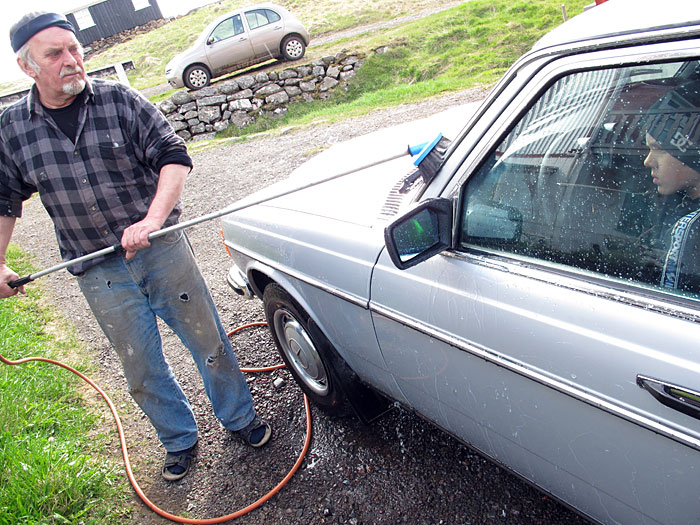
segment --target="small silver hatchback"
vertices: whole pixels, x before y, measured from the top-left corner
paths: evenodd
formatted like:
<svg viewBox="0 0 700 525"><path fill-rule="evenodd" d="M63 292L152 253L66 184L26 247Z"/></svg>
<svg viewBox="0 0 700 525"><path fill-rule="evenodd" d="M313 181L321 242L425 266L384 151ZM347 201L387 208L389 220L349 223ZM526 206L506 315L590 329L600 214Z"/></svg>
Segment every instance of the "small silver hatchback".
<svg viewBox="0 0 700 525"><path fill-rule="evenodd" d="M209 84L211 79L274 58L283 58L287 60L297 60L303 57L310 40L309 33L298 19L284 8L273 4L258 4L227 13L219 17L209 24L190 48L174 57L166 66L166 79L171 86L177 88L186 87L193 90L201 89Z"/></svg>

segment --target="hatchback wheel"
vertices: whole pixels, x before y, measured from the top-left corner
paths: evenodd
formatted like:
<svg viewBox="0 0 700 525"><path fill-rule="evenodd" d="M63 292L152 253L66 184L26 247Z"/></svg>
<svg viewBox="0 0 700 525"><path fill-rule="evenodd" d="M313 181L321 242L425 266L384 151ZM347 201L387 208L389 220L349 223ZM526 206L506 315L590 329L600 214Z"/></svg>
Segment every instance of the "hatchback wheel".
<svg viewBox="0 0 700 525"><path fill-rule="evenodd" d="M292 61L301 59L304 55L306 46L303 40L297 36L287 36L282 43L282 54L285 59Z"/></svg>
<svg viewBox="0 0 700 525"><path fill-rule="evenodd" d="M274 340L287 367L306 395L316 404L328 411L335 413L340 411L344 399L332 375L330 366L324 359L320 350L321 341L317 341L309 330L309 316L296 303L283 288L273 282L264 289L263 299L266 318Z"/></svg>
<svg viewBox="0 0 700 525"><path fill-rule="evenodd" d="M198 65L194 65L186 68L183 78L185 85L192 90L197 90L205 87L209 84L211 77L209 70L204 66Z"/></svg>

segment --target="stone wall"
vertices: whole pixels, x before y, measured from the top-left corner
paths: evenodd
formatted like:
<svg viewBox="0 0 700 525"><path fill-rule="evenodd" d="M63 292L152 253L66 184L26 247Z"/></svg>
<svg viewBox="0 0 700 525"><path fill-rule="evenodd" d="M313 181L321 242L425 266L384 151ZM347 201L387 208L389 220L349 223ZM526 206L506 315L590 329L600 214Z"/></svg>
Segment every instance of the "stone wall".
<svg viewBox="0 0 700 525"><path fill-rule="evenodd" d="M158 105L179 136L186 140L208 138L232 125L241 128L253 122L261 115L283 116L287 111L288 104L298 101L311 101L329 98L332 90L346 86L363 62L363 55L340 53L334 56L328 56L309 64L286 68L280 71L262 72L255 75L244 75L191 92L179 91Z"/></svg>

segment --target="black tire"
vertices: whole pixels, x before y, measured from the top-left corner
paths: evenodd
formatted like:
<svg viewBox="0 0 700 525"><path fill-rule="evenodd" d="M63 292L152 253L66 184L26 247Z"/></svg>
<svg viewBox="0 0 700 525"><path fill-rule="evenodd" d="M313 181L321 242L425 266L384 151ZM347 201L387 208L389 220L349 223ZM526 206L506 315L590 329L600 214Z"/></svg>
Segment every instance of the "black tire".
<svg viewBox="0 0 700 525"><path fill-rule="evenodd" d="M284 38L281 45L281 52L284 59L290 61L300 60L305 54L306 45L303 39L296 35L291 35Z"/></svg>
<svg viewBox="0 0 700 525"><path fill-rule="evenodd" d="M188 67L185 71L183 77L184 83L189 90L199 90L209 85L211 78L211 74L208 69L208 68L202 65L194 65Z"/></svg>
<svg viewBox="0 0 700 525"><path fill-rule="evenodd" d="M344 407L344 396L333 376L331 368L321 349L328 341L319 341L309 329L309 316L291 297L282 287L275 283L271 283L264 288L263 299L265 313L270 331L284 362L297 383L312 402L332 414L341 414Z"/></svg>

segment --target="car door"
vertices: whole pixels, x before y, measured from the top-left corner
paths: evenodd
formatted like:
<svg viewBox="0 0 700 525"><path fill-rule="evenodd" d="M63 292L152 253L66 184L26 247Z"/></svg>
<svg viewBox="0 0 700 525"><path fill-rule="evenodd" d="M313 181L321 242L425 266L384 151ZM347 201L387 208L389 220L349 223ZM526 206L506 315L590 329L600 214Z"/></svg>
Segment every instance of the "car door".
<svg viewBox="0 0 700 525"><path fill-rule="evenodd" d="M212 31L206 42L206 53L214 76L238 64L245 65L253 58L253 51L248 33L245 30L240 12L218 23Z"/></svg>
<svg viewBox="0 0 700 525"><path fill-rule="evenodd" d="M684 82L698 82L698 41L685 41L543 61L535 76L511 89L514 97L496 107L500 111L472 144L467 136L446 166L458 166L440 194L454 203L453 247L407 270L398 270L384 252L373 273L370 305L381 350L404 396L414 408L434 422L553 495L604 523L690 523L700 517L700 498L694 484L700 471L700 352L700 290L666 288L660 281L673 227L693 206L677 195L660 196L645 163L645 121L665 94Z"/></svg>
<svg viewBox="0 0 700 525"><path fill-rule="evenodd" d="M280 42L284 35L284 24L282 19L278 13L270 9L264 8L260 8L245 11L245 18L250 31L251 41L254 54L257 58L279 56Z"/></svg>

